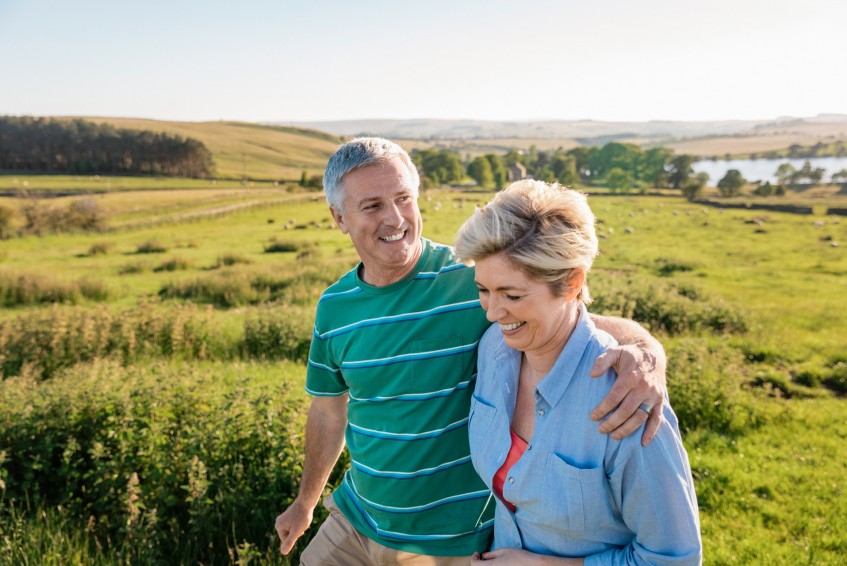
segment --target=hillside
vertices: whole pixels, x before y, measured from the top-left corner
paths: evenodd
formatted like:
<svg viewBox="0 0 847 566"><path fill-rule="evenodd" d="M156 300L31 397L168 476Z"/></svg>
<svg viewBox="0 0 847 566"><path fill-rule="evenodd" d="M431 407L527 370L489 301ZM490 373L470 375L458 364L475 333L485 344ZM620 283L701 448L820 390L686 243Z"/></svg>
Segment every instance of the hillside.
<svg viewBox="0 0 847 566"><path fill-rule="evenodd" d="M277 122L291 126L313 128L346 136L373 134L409 141L403 144L408 148L435 147L446 148L473 155L489 152L503 152L509 148L528 149L532 144L541 149L569 148L578 145L601 145L614 140L645 146L661 144L683 153L706 157L786 149L792 145L808 146L847 139L847 115L829 114L808 118L781 117L771 120L678 121L610 122L592 120L488 121L462 120L362 120L311 122Z"/></svg>
<svg viewBox="0 0 847 566"><path fill-rule="evenodd" d="M298 180L304 170L309 174L322 174L326 162L339 143L339 136L303 128L273 126L239 122L175 122L128 118L83 117L95 123L107 123L119 128L140 129L162 132L195 138L203 142L212 153L216 168L216 177L224 179L239 179L246 177L255 180Z"/></svg>

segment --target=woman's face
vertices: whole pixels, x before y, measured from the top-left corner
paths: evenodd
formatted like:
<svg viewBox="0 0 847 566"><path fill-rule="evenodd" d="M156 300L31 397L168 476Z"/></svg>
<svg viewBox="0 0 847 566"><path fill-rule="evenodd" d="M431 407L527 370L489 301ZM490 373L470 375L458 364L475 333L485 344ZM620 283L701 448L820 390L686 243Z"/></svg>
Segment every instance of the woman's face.
<svg viewBox="0 0 847 566"><path fill-rule="evenodd" d="M564 296L557 297L553 295L547 284L533 279L511 263L504 254L497 254L475 262L475 280L478 286L481 305L486 310L488 319L499 324L507 345L519 351L543 354L560 351L569 336L578 312L574 299L576 294L572 287L567 289Z"/></svg>

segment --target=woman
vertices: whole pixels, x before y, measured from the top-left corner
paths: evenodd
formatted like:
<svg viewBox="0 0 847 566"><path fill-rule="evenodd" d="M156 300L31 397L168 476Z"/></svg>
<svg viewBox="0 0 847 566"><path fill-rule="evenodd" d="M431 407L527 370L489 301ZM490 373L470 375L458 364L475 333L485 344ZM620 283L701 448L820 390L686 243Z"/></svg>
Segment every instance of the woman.
<svg viewBox="0 0 847 566"><path fill-rule="evenodd" d="M696 498L686 452L682 444L675 415L665 402L662 426L650 446L641 447L637 433L618 441L597 431L588 414L612 386L614 374L591 379L588 373L594 359L615 341L594 326L584 306L591 301L585 279L598 249L593 216L582 193L537 181L522 181L512 184L466 221L457 235L456 252L465 262L475 264L480 301L493 325L480 341L477 379L469 422L472 461L496 502L494 550L474 557L472 562L491 561L508 564L700 564L702 554Z"/></svg>

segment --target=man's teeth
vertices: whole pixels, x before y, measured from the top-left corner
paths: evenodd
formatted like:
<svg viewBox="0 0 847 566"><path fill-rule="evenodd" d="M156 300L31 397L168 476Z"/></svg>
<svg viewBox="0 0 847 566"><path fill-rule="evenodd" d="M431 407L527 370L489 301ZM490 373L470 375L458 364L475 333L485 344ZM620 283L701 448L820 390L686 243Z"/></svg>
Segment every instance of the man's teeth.
<svg viewBox="0 0 847 566"><path fill-rule="evenodd" d="M517 322L519 323L506 324L502 324L500 325L502 330L505 331L509 331L514 330L520 327L523 323L524 322Z"/></svg>
<svg viewBox="0 0 847 566"><path fill-rule="evenodd" d="M381 238L383 240L389 242L397 241L403 238L404 237L404 233L402 232L392 236L385 236Z"/></svg>

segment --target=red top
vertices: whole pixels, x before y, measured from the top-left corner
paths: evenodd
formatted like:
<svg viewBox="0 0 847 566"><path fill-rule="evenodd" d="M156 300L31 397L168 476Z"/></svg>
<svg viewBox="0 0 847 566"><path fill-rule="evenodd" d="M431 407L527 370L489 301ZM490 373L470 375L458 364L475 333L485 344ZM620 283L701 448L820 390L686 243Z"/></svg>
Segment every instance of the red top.
<svg viewBox="0 0 847 566"><path fill-rule="evenodd" d="M510 426L511 445L505 461L495 474L492 483L493 492L507 507L513 514L517 508L503 497L503 489L504 483L511 468L521 457L524 453L527 447L527 443L517 435Z"/></svg>

